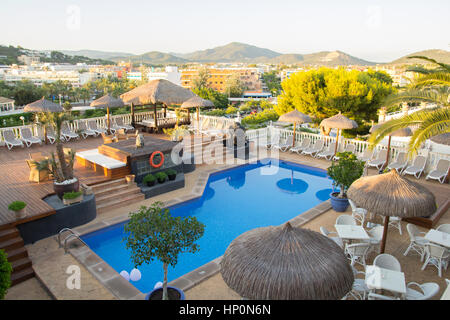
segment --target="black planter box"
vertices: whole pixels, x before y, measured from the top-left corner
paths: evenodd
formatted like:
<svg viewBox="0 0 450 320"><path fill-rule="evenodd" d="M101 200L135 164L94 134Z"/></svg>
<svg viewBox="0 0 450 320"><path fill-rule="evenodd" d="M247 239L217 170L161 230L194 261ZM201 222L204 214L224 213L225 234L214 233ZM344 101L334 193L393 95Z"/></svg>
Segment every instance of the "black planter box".
<svg viewBox="0 0 450 320"><path fill-rule="evenodd" d="M185 174L178 172L174 181L167 180L163 183L156 183L154 186L150 187L145 184L138 184L141 190L141 192L145 194L145 199L156 196L160 194L161 194L172 191L177 189L184 188L185 184L185 179L184 175Z"/></svg>

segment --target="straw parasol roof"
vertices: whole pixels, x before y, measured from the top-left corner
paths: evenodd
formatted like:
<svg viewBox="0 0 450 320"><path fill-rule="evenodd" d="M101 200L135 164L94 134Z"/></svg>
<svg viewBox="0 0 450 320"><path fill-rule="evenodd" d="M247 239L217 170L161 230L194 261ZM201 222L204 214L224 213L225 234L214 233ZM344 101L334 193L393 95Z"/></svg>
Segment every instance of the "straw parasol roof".
<svg viewBox="0 0 450 320"><path fill-rule="evenodd" d="M142 105L155 104L181 104L195 96L191 91L180 86L176 85L169 81L164 79L156 79L158 80L153 80L130 91L125 93L120 96L125 104Z"/></svg>
<svg viewBox="0 0 450 320"><path fill-rule="evenodd" d="M222 276L227 285L243 297L250 299L319 299L323 300L340 299L351 290L354 278L350 265L341 248L332 240L316 232L306 229L294 228L287 222L284 226L257 228L244 233L232 241L225 253L221 262L221 270Z"/></svg>
<svg viewBox="0 0 450 320"><path fill-rule="evenodd" d="M450 132L442 134L430 138L430 140L436 143L446 145L450 145Z"/></svg>
<svg viewBox="0 0 450 320"><path fill-rule="evenodd" d="M320 124L320 126L327 127L327 128L346 129L350 129L357 128L358 126L356 122L346 117L339 112L340 113L329 118L323 120Z"/></svg>
<svg viewBox="0 0 450 320"><path fill-rule="evenodd" d="M109 94L107 94L93 101L90 105L92 107L101 108L105 108L109 107L110 108L123 107L124 105L123 101L121 99L115 98Z"/></svg>
<svg viewBox="0 0 450 320"><path fill-rule="evenodd" d="M399 175L395 169L388 173L370 176L366 176L358 179L351 185L347 192L347 196L359 207L366 209L371 212L385 216L410 217L419 217L431 215L436 211L436 203L435 196L428 189L417 183L409 180Z"/></svg>
<svg viewBox="0 0 450 320"><path fill-rule="evenodd" d="M181 106L181 108L190 108L209 107L214 107L214 103L212 101L204 99L200 97L196 96L193 97L185 101Z"/></svg>
<svg viewBox="0 0 450 320"><path fill-rule="evenodd" d="M41 99L26 105L24 108L24 112L62 112L65 110L59 105L47 100L42 97Z"/></svg>
<svg viewBox="0 0 450 320"><path fill-rule="evenodd" d="M307 115L295 109L295 110L292 111L284 114L279 117L278 121L285 122L289 122L302 123L311 122L311 118Z"/></svg>
<svg viewBox="0 0 450 320"><path fill-rule="evenodd" d="M412 130L408 127L404 128L402 128L395 131L388 136L404 137L411 136L412 134ZM369 131L371 133L378 129L381 125L382 124L378 124L372 126Z"/></svg>

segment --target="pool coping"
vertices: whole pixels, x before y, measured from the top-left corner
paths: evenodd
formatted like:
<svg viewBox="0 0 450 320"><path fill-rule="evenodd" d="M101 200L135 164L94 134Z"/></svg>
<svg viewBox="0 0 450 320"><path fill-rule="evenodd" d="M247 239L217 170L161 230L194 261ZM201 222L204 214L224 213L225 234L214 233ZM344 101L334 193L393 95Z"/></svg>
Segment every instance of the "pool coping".
<svg viewBox="0 0 450 320"><path fill-rule="evenodd" d="M115 270L79 239L75 239L70 242L68 250L73 257L81 264L106 288L116 297L123 300L140 300L145 298L146 293L143 293L130 282L125 279ZM189 194L163 202L164 207L174 206L201 197L211 174L219 173L261 160L266 159L271 157L267 157L260 159L249 159L236 164L223 165L200 173L196 179L193 189ZM184 291L188 290L220 272L220 265L223 255L211 261L170 282L169 285L174 286ZM281 224L282 225L288 222L294 227L299 227L305 224L331 209L331 205L330 200L327 200ZM124 214L110 218L106 218L100 221L87 226L82 226L72 229L81 236L93 232L121 223L125 221L129 220L129 212ZM289 160L281 160L295 164L300 164ZM323 170L319 168L308 165L301 164L313 168Z"/></svg>

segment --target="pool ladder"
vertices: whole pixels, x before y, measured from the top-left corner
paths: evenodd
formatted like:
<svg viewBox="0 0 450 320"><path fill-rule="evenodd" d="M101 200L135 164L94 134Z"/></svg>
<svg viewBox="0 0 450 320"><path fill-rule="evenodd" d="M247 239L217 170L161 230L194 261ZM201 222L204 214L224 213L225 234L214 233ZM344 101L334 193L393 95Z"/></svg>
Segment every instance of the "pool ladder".
<svg viewBox="0 0 450 320"><path fill-rule="evenodd" d="M58 240L59 248L60 248L64 247L65 253L66 255L68 252L67 246L68 240L70 240L71 238L75 238L79 240L85 245L87 246L87 245L80 237L80 235L71 229L69 228L64 228L58 232ZM66 231L70 233L64 240L64 244L61 243L61 235Z"/></svg>

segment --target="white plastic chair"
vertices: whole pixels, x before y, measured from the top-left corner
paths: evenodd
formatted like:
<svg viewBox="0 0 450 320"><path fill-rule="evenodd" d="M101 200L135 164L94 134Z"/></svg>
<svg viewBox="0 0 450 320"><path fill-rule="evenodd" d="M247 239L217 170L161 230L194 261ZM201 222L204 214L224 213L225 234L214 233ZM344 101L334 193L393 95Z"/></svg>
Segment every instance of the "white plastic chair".
<svg viewBox="0 0 450 320"><path fill-rule="evenodd" d="M124 124L123 119L120 117L116 117L114 121L117 127L118 127L125 130L126 131L131 130L131 132L135 128L130 125ZM209 119L210 118L205 118L204 121L207 119Z"/></svg>
<svg viewBox="0 0 450 320"><path fill-rule="evenodd" d="M79 137L80 136L71 130L70 129L67 123L63 123L61 129L61 134L64 138L67 142L68 141L73 138L74 138L78 139Z"/></svg>
<svg viewBox="0 0 450 320"><path fill-rule="evenodd" d="M367 255L370 249L370 244L368 243L353 243L355 244L350 244L346 245L345 250L346 255L348 255L348 257L351 261L351 265L352 267L355 263L359 263L365 267L366 265L366 261Z"/></svg>
<svg viewBox="0 0 450 320"><path fill-rule="evenodd" d="M361 224L361 226L364 226L365 221L366 217L368 211L366 209L362 208L358 208L354 202L350 199L348 199L350 205L352 209L352 214L353 218Z"/></svg>
<svg viewBox="0 0 450 320"><path fill-rule="evenodd" d="M399 152L396 157L396 160L388 165L387 167L389 170L394 169L400 174L402 173L402 172L406 167L408 163L408 160L406 152Z"/></svg>
<svg viewBox="0 0 450 320"><path fill-rule="evenodd" d="M400 298L398 297L387 296L385 295L374 293L369 293L368 298L368 300L400 300Z"/></svg>
<svg viewBox="0 0 450 320"><path fill-rule="evenodd" d="M323 235L328 237L335 242L343 249L344 249L344 245L342 239L338 237L334 237L330 235L337 234L336 232L331 232L327 229L321 225L320 230Z"/></svg>
<svg viewBox="0 0 450 320"><path fill-rule="evenodd" d="M4 141L8 149L9 150L10 150L15 146L19 146L23 148L24 146L23 142L21 140L17 139L12 129L8 129L3 131L3 135Z"/></svg>
<svg viewBox="0 0 450 320"><path fill-rule="evenodd" d="M316 158L324 158L328 160L330 160L334 155L335 148L336 144L335 142L331 143L330 143L327 150L323 151L324 152L317 153Z"/></svg>
<svg viewBox="0 0 450 320"><path fill-rule="evenodd" d="M309 138L304 138L299 146L294 147L289 150L291 152L297 152L295 153L300 154L301 152L302 151L310 147L311 141L311 139Z"/></svg>
<svg viewBox="0 0 450 320"><path fill-rule="evenodd" d="M422 267L422 271L426 268L428 264L434 265L438 269L438 273L439 277L442 277L442 267L447 271L448 263L448 259L450 258L450 254L448 249L439 245L431 243L427 243L425 246L426 254L425 262Z"/></svg>
<svg viewBox="0 0 450 320"><path fill-rule="evenodd" d="M414 160L413 164L405 169L403 170L402 175L408 174L410 175L414 175L415 179L419 179L425 168L427 158L423 156L417 156Z"/></svg>
<svg viewBox="0 0 450 320"><path fill-rule="evenodd" d="M427 176L426 175L426 180L431 179L438 180L442 185L445 181L445 179L450 169L450 161L445 159L439 159L435 169L429 172Z"/></svg>
<svg viewBox="0 0 450 320"><path fill-rule="evenodd" d="M450 224L443 224L439 225L436 229L438 231L448 233L450 234Z"/></svg>
<svg viewBox="0 0 450 320"><path fill-rule="evenodd" d="M42 145L42 142L40 138L33 136L31 129L32 128L26 127L22 128L20 128L20 130L21 140L25 143L27 147L29 147L33 144L37 144L35 143Z"/></svg>
<svg viewBox="0 0 450 320"><path fill-rule="evenodd" d="M408 253L412 250L417 253L421 256L421 260L422 262L425 256L425 245L429 242L424 238L425 232L420 232L418 228L415 225L411 224L407 224L406 228L410 238L410 243L408 247L404 253L404 256L408 255Z"/></svg>
<svg viewBox="0 0 450 320"><path fill-rule="evenodd" d="M371 246L370 251L380 252L376 249L379 249L379 246L381 242L383 235L384 227L380 225L379 225L367 231L368 234L370 238L369 240L365 240L366 243L367 241L370 245Z"/></svg>
<svg viewBox="0 0 450 320"><path fill-rule="evenodd" d="M368 161L366 164L369 167L375 167L379 170L383 167L386 162L387 152L387 151L388 150L384 149L380 151L377 156L376 159Z"/></svg>
<svg viewBox="0 0 450 320"><path fill-rule="evenodd" d="M357 224L355 219L350 215L341 215L337 217L335 224L338 225L352 225L356 226Z"/></svg>
<svg viewBox="0 0 450 320"><path fill-rule="evenodd" d="M374 150L370 150L369 148L366 148L363 153L357 156L358 159L362 161L367 162L371 160L373 156L374 152Z"/></svg>
<svg viewBox="0 0 450 320"><path fill-rule="evenodd" d="M438 284L433 282L426 283L422 284L419 284L415 282L411 282L407 284L406 295L406 300L428 300L432 298L438 293L440 288ZM419 288L419 290L415 290L410 287L415 286Z"/></svg>
<svg viewBox="0 0 450 320"><path fill-rule="evenodd" d="M291 146L292 148L293 142L293 134L292 136L288 136L285 143L277 143L272 146L272 149L277 149L283 152L287 151Z"/></svg>
<svg viewBox="0 0 450 320"><path fill-rule="evenodd" d="M359 271L354 267L352 265L352 269L354 276L354 281L352 286L352 290L343 298L346 299L350 294L354 299L359 300L365 300L370 290L365 283L365 272L361 271ZM359 275L362 275L362 278L358 278Z"/></svg>
<svg viewBox="0 0 450 320"><path fill-rule="evenodd" d="M301 152L302 155L310 155L314 157L316 154L322 150L324 145L324 141L322 140L317 140L312 147L306 149Z"/></svg>
<svg viewBox="0 0 450 320"><path fill-rule="evenodd" d="M401 272L401 266L399 261L393 256L392 255L383 253L384 254L380 254L376 257L375 258L373 262L373 265L378 266L378 267L391 270Z"/></svg>
<svg viewBox="0 0 450 320"><path fill-rule="evenodd" d="M356 145L348 143L344 148L345 149L341 152L346 152L355 153L356 147ZM339 156L335 155L333 158L333 160L338 160L340 159Z"/></svg>
<svg viewBox="0 0 450 320"><path fill-rule="evenodd" d="M97 136L103 133L103 134L107 134L106 129L102 128L99 128L97 124L96 120L90 120L92 121L88 121L88 126L89 130L93 131Z"/></svg>
<svg viewBox="0 0 450 320"><path fill-rule="evenodd" d="M389 222L389 226L392 227L396 228L399 232L400 235L402 235L402 234L401 218L400 217L392 216L391 215Z"/></svg>
<svg viewBox="0 0 450 320"><path fill-rule="evenodd" d="M96 132L95 132L92 130L88 129L85 121L79 121L78 124L78 128L80 131L80 133L85 140L88 136L97 136Z"/></svg>

